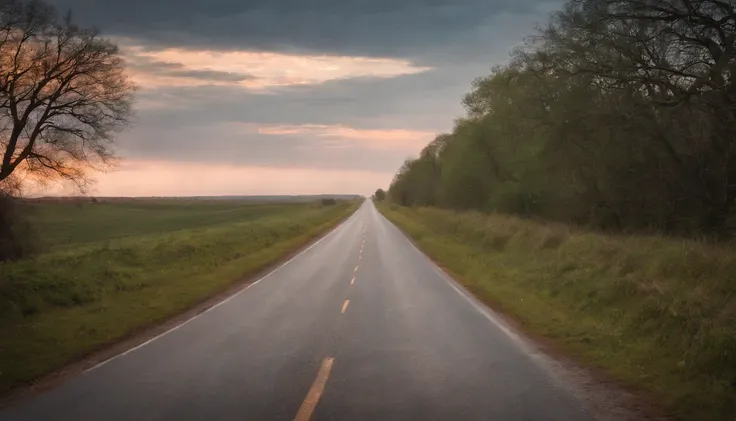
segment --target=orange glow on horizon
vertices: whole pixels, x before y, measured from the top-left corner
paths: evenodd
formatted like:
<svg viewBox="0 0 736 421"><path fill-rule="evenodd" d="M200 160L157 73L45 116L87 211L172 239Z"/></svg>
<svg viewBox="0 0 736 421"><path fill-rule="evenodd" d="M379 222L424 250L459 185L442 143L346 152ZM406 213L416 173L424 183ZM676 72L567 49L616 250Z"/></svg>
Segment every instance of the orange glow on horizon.
<svg viewBox="0 0 736 421"><path fill-rule="evenodd" d="M361 170L331 170L293 167L285 168L195 163L180 163L156 161L124 160L118 169L109 172L92 174L96 182L90 191L91 196L206 196L229 195L287 195L310 194L370 194L379 187L386 188L394 174ZM77 192L69 186L53 185L37 191L33 195L73 195Z"/></svg>

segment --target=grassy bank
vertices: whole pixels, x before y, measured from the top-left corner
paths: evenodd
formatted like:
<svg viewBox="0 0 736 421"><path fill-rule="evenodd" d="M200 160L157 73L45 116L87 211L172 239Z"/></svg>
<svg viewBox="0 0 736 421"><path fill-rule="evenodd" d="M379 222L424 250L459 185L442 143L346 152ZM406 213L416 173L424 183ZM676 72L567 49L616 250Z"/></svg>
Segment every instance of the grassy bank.
<svg viewBox="0 0 736 421"><path fill-rule="evenodd" d="M602 368L629 386L642 389L682 419L697 420L734 420L736 416L736 248L653 236L612 236L575 230L567 226L538 223L508 216L453 212L434 209L414 209L382 205L379 210L415 240L420 247L482 299L516 318L531 331L553 339L569 352L590 365Z"/></svg>
<svg viewBox="0 0 736 421"><path fill-rule="evenodd" d="M120 337L134 329L157 322L177 313L245 278L302 246L338 223L357 208L357 202L325 206L314 204L245 204L234 201L216 202L135 201L113 203L48 203L28 205L28 210L43 237L44 253L33 259L0 265L0 393L6 392Z"/></svg>

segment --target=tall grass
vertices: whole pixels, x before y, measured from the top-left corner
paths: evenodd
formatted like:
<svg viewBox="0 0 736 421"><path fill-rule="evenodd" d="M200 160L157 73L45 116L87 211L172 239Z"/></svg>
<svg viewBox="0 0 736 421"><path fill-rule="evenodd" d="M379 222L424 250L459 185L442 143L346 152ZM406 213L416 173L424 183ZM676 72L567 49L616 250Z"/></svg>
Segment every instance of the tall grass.
<svg viewBox="0 0 736 421"><path fill-rule="evenodd" d="M736 247L654 236L614 236L582 231L560 224L545 224L504 215L454 212L429 208L413 209L384 205L380 210L415 240L418 245L485 301L517 318L530 330L554 339L566 349L589 364L606 369L612 376L634 387L643 389L682 419L705 420L734 420L736 416Z"/></svg>
<svg viewBox="0 0 736 421"><path fill-rule="evenodd" d="M66 204L45 204L44 213L55 207L61 211L48 219L64 221L44 228L49 235L51 251L34 258L0 265L0 393L19 386L133 330L173 315L247 277L324 232L354 211L358 203L342 203L336 206L323 206L312 204L253 205L224 209L219 205L204 205L180 204L181 209L167 209L173 221L157 215L160 209L143 207L136 212L105 206L84 208L76 216L64 213ZM146 212L154 220L162 219L153 227L146 218ZM112 215L118 215L114 222L109 221ZM43 213L36 213L35 218L42 218ZM83 231L71 230L73 225Z"/></svg>

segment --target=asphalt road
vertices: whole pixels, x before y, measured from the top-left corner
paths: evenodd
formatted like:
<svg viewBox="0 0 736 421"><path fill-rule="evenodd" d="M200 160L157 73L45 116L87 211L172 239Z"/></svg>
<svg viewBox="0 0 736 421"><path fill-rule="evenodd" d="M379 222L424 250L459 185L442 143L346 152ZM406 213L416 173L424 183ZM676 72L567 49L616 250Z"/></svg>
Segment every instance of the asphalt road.
<svg viewBox="0 0 736 421"><path fill-rule="evenodd" d="M488 420L495 421L540 420L580 421L592 419L577 399L488 313L450 281L389 222L380 215L371 202L366 202L351 218L314 245L253 285L212 309L145 344L69 380L50 391L0 411L2 421L230 420Z"/></svg>

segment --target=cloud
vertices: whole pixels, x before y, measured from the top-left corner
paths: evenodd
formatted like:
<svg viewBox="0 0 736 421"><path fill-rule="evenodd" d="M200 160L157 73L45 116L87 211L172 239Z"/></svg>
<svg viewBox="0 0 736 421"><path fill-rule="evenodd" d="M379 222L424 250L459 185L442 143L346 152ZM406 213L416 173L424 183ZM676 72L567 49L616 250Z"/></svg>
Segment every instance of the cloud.
<svg viewBox="0 0 736 421"><path fill-rule="evenodd" d="M119 137L119 151L126 161L139 166L100 179L100 188L136 194L146 188L124 180L156 180L160 194L179 194L182 177L193 177L191 194L257 193L265 179L276 190L286 186L302 191L289 177L311 187L311 192L336 191L333 178L363 186L368 178L374 187L384 187L405 158L415 155L438 132L451 129L455 117L462 115L461 96L470 90L472 79L488 74L492 66L507 61L508 52L530 33L532 26L561 4L561 0L245 0L127 0L121 3L102 0L51 0L63 10L72 8L75 20L85 26L96 26L121 46L135 81L143 88L137 94L138 126ZM196 177L211 174L220 174L201 184ZM278 171L284 171L284 179L278 178Z"/></svg>
<svg viewBox="0 0 736 421"><path fill-rule="evenodd" d="M385 78L430 71L430 67L416 66L405 60L382 58L321 55L301 55L251 51L227 51L175 48L170 48L153 51L138 45L130 45L128 40L119 40L124 54L131 66L133 79L143 87L211 85L215 84L238 85L244 88L255 89L284 86L318 84L329 80L365 77Z"/></svg>
<svg viewBox="0 0 736 421"><path fill-rule="evenodd" d="M436 133L425 131L415 131L399 129L358 129L342 125L321 125L315 124L293 125L267 125L263 126L247 124L244 126L250 129L254 128L258 134L275 135L310 136L321 140L321 144L331 147L346 148L358 146L368 149L403 151L411 153L427 144Z"/></svg>
<svg viewBox="0 0 736 421"><path fill-rule="evenodd" d="M477 53L495 39L508 40L504 32L525 26L528 16L542 16L562 3L558 0L319 0L312 1L290 0L129 0L122 2L83 0L55 0L60 9L73 9L75 18L84 24L101 27L106 34L134 38L153 48L178 47L221 50L229 49L297 54L305 53L352 56L385 57L419 60L423 63L477 58Z"/></svg>
<svg viewBox="0 0 736 421"><path fill-rule="evenodd" d="M489 71L489 64L437 68L418 74L384 78L366 77L327 81L320 84L282 87L271 90L269 94L254 91L236 90L224 86L166 87L140 92L138 96L139 105L169 103L170 107L157 106L140 113L141 125L163 129L211 124L218 122L238 122L277 125L315 124L344 125L361 129L398 129L428 131L446 130L452 127L452 119L462 113L461 98L470 88L472 79Z"/></svg>
<svg viewBox="0 0 736 421"><path fill-rule="evenodd" d="M276 168L287 168L296 167L313 169L393 172L405 158L414 154L433 138L434 132L416 132L405 130L386 130L378 129L362 130L344 126L301 125L289 126L275 126L250 123L219 123L208 125L160 129L147 128L134 130L130 137L119 142L120 151L132 161L150 160L194 164L261 166Z"/></svg>
<svg viewBox="0 0 736 421"><path fill-rule="evenodd" d="M134 82L143 89L149 89L153 87L178 86L238 85L247 82L252 82L256 77L249 74L209 69L191 69L180 63L160 61L128 55L127 59L129 74ZM151 104L143 106L148 109Z"/></svg>
<svg viewBox="0 0 736 421"><path fill-rule="evenodd" d="M161 61L156 60L146 57L137 56L133 54L127 54L126 57L129 70L132 72L134 78L150 76L161 76L176 79L197 79L205 81L222 82L228 82L235 83L255 79L255 76L249 74L207 69L190 69L182 63Z"/></svg>
<svg viewBox="0 0 736 421"><path fill-rule="evenodd" d="M321 84L283 87L266 94L220 86L188 86L162 87L139 93L139 123L135 129L124 134L119 141L120 152L129 159L142 160L148 159L175 162L282 167L300 166L305 168L354 169L392 173L399 167L405 158L416 155L438 132L452 128L453 118L462 112L460 97L469 87L473 76L487 72L486 64L437 69L414 75L405 75L393 78L358 78L328 81Z"/></svg>

